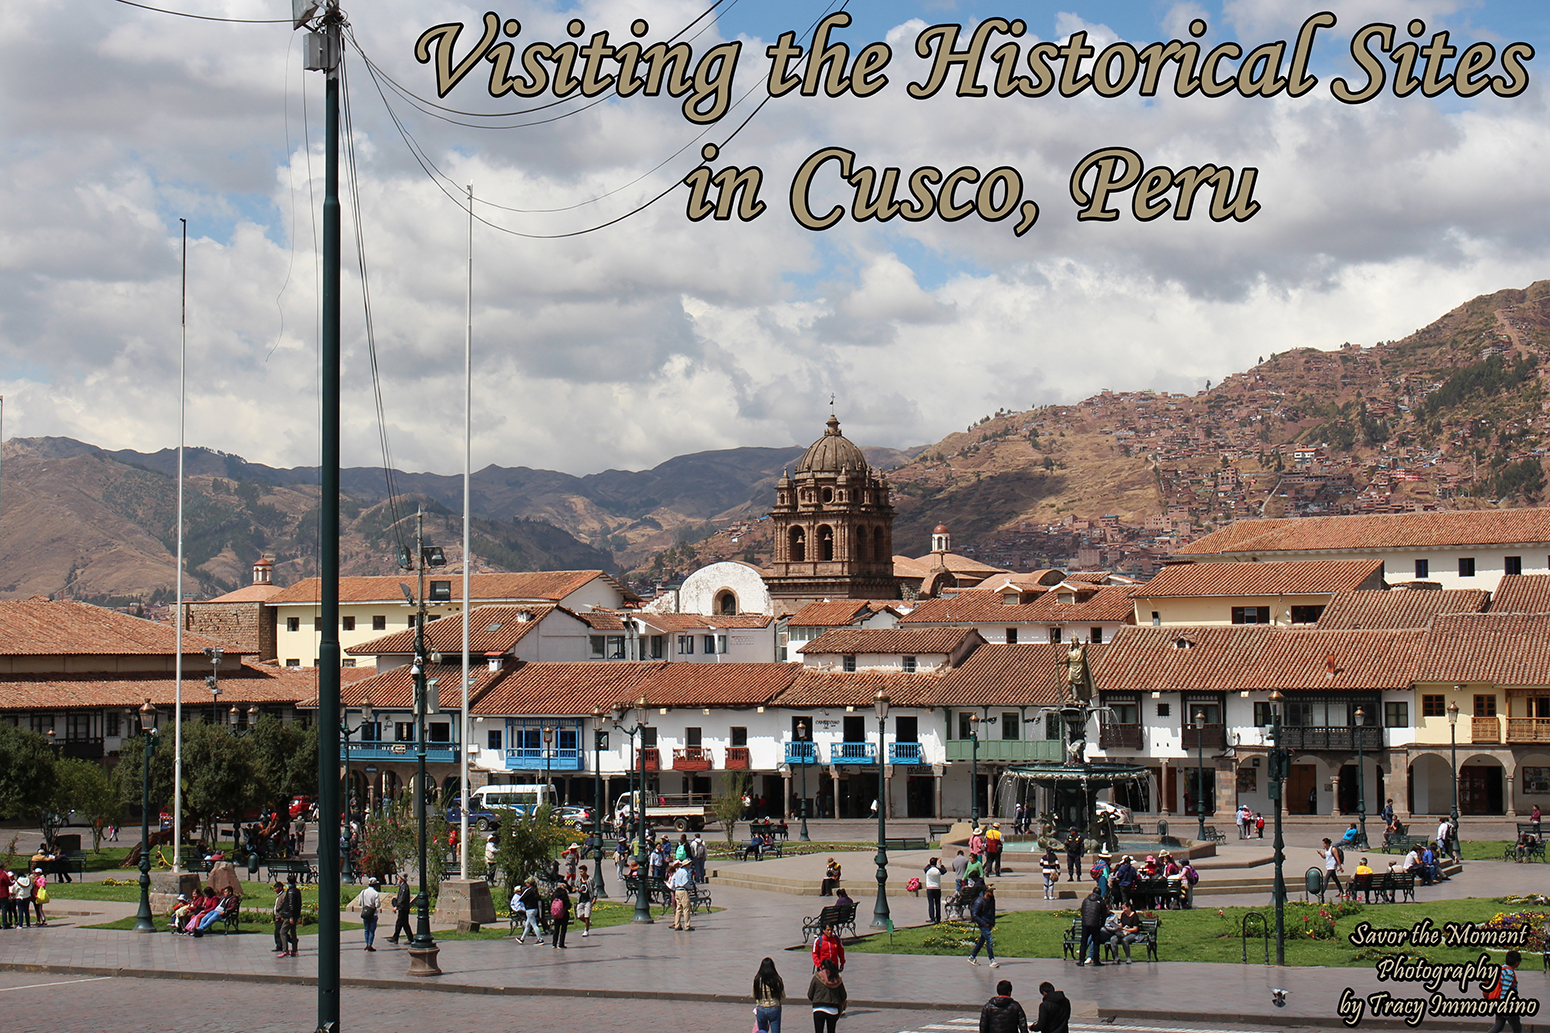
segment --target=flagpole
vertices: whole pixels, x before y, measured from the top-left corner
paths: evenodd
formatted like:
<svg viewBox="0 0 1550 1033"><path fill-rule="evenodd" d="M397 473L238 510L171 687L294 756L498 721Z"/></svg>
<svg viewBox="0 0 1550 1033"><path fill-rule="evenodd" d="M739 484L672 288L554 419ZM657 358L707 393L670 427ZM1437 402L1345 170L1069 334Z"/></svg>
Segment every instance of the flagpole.
<svg viewBox="0 0 1550 1033"><path fill-rule="evenodd" d="M468 762L471 727L469 715L471 572L471 537L470 520L471 498L471 378L472 362L473 196L471 182L468 187L467 279L465 345L465 425L463 495L463 572L462 649L460 765L460 791L462 795L459 824L460 864L461 878L468 879L468 812L471 799Z"/></svg>
<svg viewBox="0 0 1550 1033"><path fill-rule="evenodd" d="M182 277L180 323L179 422L177 490L176 607L174 712L173 843L173 872L181 872L182 823L181 818L182 752L182 715L183 650L184 601L183 594L184 556L184 455L186 431L186 284L187 262L187 218L180 218L182 229Z"/></svg>

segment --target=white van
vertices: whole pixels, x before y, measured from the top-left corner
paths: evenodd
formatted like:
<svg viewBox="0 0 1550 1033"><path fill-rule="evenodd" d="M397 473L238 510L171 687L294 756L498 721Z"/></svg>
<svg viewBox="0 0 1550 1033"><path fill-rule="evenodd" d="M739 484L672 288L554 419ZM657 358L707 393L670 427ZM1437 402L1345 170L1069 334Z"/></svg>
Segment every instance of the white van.
<svg viewBox="0 0 1550 1033"><path fill-rule="evenodd" d="M545 803L553 804L549 786L538 784L518 784L492 785L476 788L473 793L473 801L469 811L469 821L481 832L500 825L501 818L500 811L507 808L514 809L520 814L529 814ZM460 821L459 807L461 800L460 796L447 811L448 823L455 824Z"/></svg>

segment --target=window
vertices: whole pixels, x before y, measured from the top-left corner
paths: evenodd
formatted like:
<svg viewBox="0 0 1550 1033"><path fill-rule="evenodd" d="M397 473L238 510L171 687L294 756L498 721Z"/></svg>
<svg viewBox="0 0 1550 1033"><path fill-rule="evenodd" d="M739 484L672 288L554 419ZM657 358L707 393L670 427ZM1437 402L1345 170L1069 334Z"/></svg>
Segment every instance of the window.
<svg viewBox="0 0 1550 1033"><path fill-rule="evenodd" d="M1160 613L1157 611L1151 611L1151 624L1155 627L1161 626Z"/></svg>
<svg viewBox="0 0 1550 1033"><path fill-rule="evenodd" d="M1002 712L1000 716L1001 728L1001 740L1020 740L1021 724L1021 718L1019 712Z"/></svg>
<svg viewBox="0 0 1550 1033"><path fill-rule="evenodd" d="M1103 642L1103 629L1100 627L1091 627L1089 630L1089 642L1100 644Z"/></svg>
<svg viewBox="0 0 1550 1033"><path fill-rule="evenodd" d="M1185 699L1185 720L1192 727L1197 714L1203 714L1206 725L1222 725L1221 706L1220 701L1214 697Z"/></svg>
<svg viewBox="0 0 1550 1033"><path fill-rule="evenodd" d="M641 748L646 749L656 749L658 742L658 729L654 726L649 726L641 730Z"/></svg>
<svg viewBox="0 0 1550 1033"><path fill-rule="evenodd" d="M413 722L394 722L395 734L395 741L400 742L413 742L415 739L415 726Z"/></svg>
<svg viewBox="0 0 1550 1033"><path fill-rule="evenodd" d="M357 666L357 658L346 658L341 660L341 666L345 668L353 668Z"/></svg>
<svg viewBox="0 0 1550 1033"><path fill-rule="evenodd" d="M1270 607L1244 606L1231 608L1231 623L1235 625L1247 625L1270 624Z"/></svg>
<svg viewBox="0 0 1550 1033"><path fill-rule="evenodd" d="M36 733L42 735L47 735L54 727L54 716L51 714L43 714L35 713L30 716L31 730Z"/></svg>
<svg viewBox="0 0 1550 1033"><path fill-rule="evenodd" d="M1406 727L1410 724L1408 713L1408 702L1404 701L1385 702L1385 727L1395 728Z"/></svg>
<svg viewBox="0 0 1550 1033"><path fill-rule="evenodd" d="M650 636L650 655L652 659L662 659L665 651L664 636L660 635Z"/></svg>
<svg viewBox="0 0 1550 1033"><path fill-rule="evenodd" d="M1474 717L1496 717L1496 695L1474 695Z"/></svg>
<svg viewBox="0 0 1550 1033"><path fill-rule="evenodd" d="M827 525L822 525L818 529L819 550L820 554L819 558L823 561L832 561L834 557L834 533L832 528Z"/></svg>
<svg viewBox="0 0 1550 1033"><path fill-rule="evenodd" d="M959 739L968 739L972 737L974 729L974 725L971 711L963 711L958 713L958 723Z"/></svg>
<svg viewBox="0 0 1550 1033"><path fill-rule="evenodd" d="M66 718L66 740L91 739L91 721L92 715L88 713L69 713Z"/></svg>
<svg viewBox="0 0 1550 1033"><path fill-rule="evenodd" d="M902 660L902 670L906 673L915 673L917 669L917 656L904 656Z"/></svg>
<svg viewBox="0 0 1550 1033"><path fill-rule="evenodd" d="M1458 575L1460 578L1475 577L1475 562L1474 558L1466 557L1461 557L1458 561Z"/></svg>
<svg viewBox="0 0 1550 1033"><path fill-rule="evenodd" d="M597 635L592 635L588 637L589 650L588 653L588 659L601 659L605 658L605 636Z"/></svg>
<svg viewBox="0 0 1550 1033"><path fill-rule="evenodd" d="M918 718L914 716L895 716L895 729L896 741L900 743L918 743Z"/></svg>
<svg viewBox="0 0 1550 1033"><path fill-rule="evenodd" d="M1169 703L1161 702L1157 704L1157 717L1162 718L1170 716L1171 706Z"/></svg>
<svg viewBox="0 0 1550 1033"><path fill-rule="evenodd" d="M1005 642L1008 644L1017 644L1018 638L1018 629L1014 627L1008 627L1005 631Z"/></svg>
<svg viewBox="0 0 1550 1033"><path fill-rule="evenodd" d="M1550 768L1544 767L1521 767L1522 777L1522 793L1538 795L1550 794Z"/></svg>
<svg viewBox="0 0 1550 1033"><path fill-rule="evenodd" d="M1416 580L1426 580L1429 576L1429 560L1425 559L1416 559L1414 562L1414 576Z"/></svg>
<svg viewBox="0 0 1550 1033"><path fill-rule="evenodd" d="M407 626L411 629L415 627L417 615L412 613L407 616Z"/></svg>
<svg viewBox="0 0 1550 1033"><path fill-rule="evenodd" d="M686 747L695 748L701 747L703 742L702 731L701 727L686 727L684 741Z"/></svg>
<svg viewBox="0 0 1550 1033"><path fill-rule="evenodd" d="M314 626L313 630L319 633L322 629L322 620L321 616L314 617Z"/></svg>
<svg viewBox="0 0 1550 1033"><path fill-rule="evenodd" d="M360 732L360 738L362 742L373 742L380 741L381 737L381 722L366 722L361 725Z"/></svg>
<svg viewBox="0 0 1550 1033"><path fill-rule="evenodd" d="M487 731L487 748L493 750L502 750L502 731L498 729L492 729Z"/></svg>
<svg viewBox="0 0 1550 1033"><path fill-rule="evenodd" d="M298 632L300 629L300 617L288 617L286 620L286 630L289 632Z"/></svg>
<svg viewBox="0 0 1550 1033"><path fill-rule="evenodd" d="M805 562L805 530L801 527L792 527L788 535L788 553L790 562Z"/></svg>
<svg viewBox="0 0 1550 1033"><path fill-rule="evenodd" d="M434 580L430 582L429 600L433 602L446 602L451 600L451 580Z"/></svg>
<svg viewBox="0 0 1550 1033"><path fill-rule="evenodd" d="M1443 694L1423 694L1421 698L1422 712L1422 717L1446 717L1446 700Z"/></svg>
<svg viewBox="0 0 1550 1033"><path fill-rule="evenodd" d="M372 615L372 630L377 631L386 630L387 624L387 619L386 615Z"/></svg>
<svg viewBox="0 0 1550 1033"><path fill-rule="evenodd" d="M738 611L738 603L736 595L728 590L718 594L715 606L716 612L723 615L735 615Z"/></svg>
<svg viewBox="0 0 1550 1033"><path fill-rule="evenodd" d="M1112 709L1114 715L1113 720L1115 724L1134 725L1139 724L1139 703L1136 697L1128 698L1106 698L1104 703Z"/></svg>
<svg viewBox="0 0 1550 1033"><path fill-rule="evenodd" d="M1260 728L1268 728L1272 722L1272 709L1270 703L1265 701L1257 701L1253 703L1254 725Z"/></svg>
<svg viewBox="0 0 1550 1033"><path fill-rule="evenodd" d="M342 616L340 620L342 631L355 631L356 618L353 616Z"/></svg>
<svg viewBox="0 0 1550 1033"><path fill-rule="evenodd" d="M450 742L450 722L434 722L427 725L427 742L445 743Z"/></svg>
<svg viewBox="0 0 1550 1033"><path fill-rule="evenodd" d="M1324 605L1295 605L1290 608L1291 624L1317 624L1323 611Z"/></svg>
<svg viewBox="0 0 1550 1033"><path fill-rule="evenodd" d="M1048 633L1048 641L1051 643L1059 643L1062 639L1061 628L1057 627L1051 627Z"/></svg>
<svg viewBox="0 0 1550 1033"><path fill-rule="evenodd" d="M1504 558L1504 574L1509 575L1522 575L1522 556L1508 556Z"/></svg>
<svg viewBox="0 0 1550 1033"><path fill-rule="evenodd" d="M842 658L842 669L846 672L854 672L856 669L856 657L853 655L844 655Z"/></svg>
<svg viewBox="0 0 1550 1033"><path fill-rule="evenodd" d="M285 662L285 666L289 668L299 668L301 665L300 659L296 658L288 658Z"/></svg>
<svg viewBox="0 0 1550 1033"><path fill-rule="evenodd" d="M740 726L732 726L729 731L729 745L735 747L747 747L748 743L748 731L746 727Z"/></svg>
<svg viewBox="0 0 1550 1033"><path fill-rule="evenodd" d="M677 650L679 655L692 655L694 652L694 636L690 635L681 635L677 637Z"/></svg>
<svg viewBox="0 0 1550 1033"><path fill-rule="evenodd" d="M708 655L715 655L718 651L718 637L712 634L702 635L703 652Z"/></svg>
<svg viewBox="0 0 1550 1033"><path fill-rule="evenodd" d="M121 721L122 715L117 711L110 711L106 712L106 722L105 735L110 736L121 736Z"/></svg>

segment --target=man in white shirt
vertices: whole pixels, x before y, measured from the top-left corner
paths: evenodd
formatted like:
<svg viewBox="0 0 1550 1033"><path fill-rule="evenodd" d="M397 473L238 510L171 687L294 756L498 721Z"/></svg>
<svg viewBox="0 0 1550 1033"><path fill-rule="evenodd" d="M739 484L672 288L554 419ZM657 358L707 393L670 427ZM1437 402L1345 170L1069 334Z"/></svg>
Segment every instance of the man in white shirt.
<svg viewBox="0 0 1550 1033"><path fill-rule="evenodd" d="M926 893L928 908L928 921L932 924L939 924L941 920L941 882L943 874L943 870L939 863L938 859L933 857L924 870L924 885Z"/></svg>
<svg viewBox="0 0 1550 1033"><path fill-rule="evenodd" d="M1438 853L1442 854L1448 852L1452 828L1451 823L1447 817L1439 819L1435 839L1438 845Z"/></svg>
<svg viewBox="0 0 1550 1033"><path fill-rule="evenodd" d="M668 883L673 892L674 900L674 916L671 928L677 930L687 930L692 931L694 927L690 923L691 912L690 893L689 889L692 879L687 862L674 861L672 865Z"/></svg>

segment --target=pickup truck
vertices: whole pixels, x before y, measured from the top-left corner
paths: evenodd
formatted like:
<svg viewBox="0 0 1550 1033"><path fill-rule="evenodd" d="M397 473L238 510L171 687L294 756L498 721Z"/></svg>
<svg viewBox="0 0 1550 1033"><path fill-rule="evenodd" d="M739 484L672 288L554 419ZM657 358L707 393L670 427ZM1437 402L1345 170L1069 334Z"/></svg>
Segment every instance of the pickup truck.
<svg viewBox="0 0 1550 1033"><path fill-rule="evenodd" d="M678 831L698 831L717 820L710 806L710 797L705 794L695 794L668 796L648 793L645 818L649 827L671 825ZM616 819L624 811L635 813L639 793L626 793L619 796L613 809Z"/></svg>

